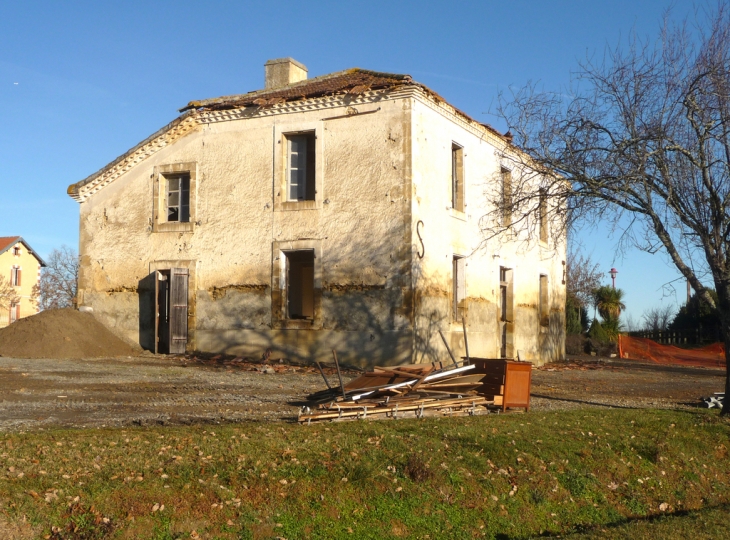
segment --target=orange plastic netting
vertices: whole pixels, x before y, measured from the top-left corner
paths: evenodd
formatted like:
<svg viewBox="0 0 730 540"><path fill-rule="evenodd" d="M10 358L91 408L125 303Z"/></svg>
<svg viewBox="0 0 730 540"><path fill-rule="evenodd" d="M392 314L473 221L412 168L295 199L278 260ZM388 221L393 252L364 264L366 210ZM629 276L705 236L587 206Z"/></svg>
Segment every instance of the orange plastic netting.
<svg viewBox="0 0 730 540"><path fill-rule="evenodd" d="M726 367L724 344L716 343L695 349L683 349L675 346L659 344L649 339L619 335L619 354L621 358L628 359L648 361L663 364L673 364L704 367Z"/></svg>

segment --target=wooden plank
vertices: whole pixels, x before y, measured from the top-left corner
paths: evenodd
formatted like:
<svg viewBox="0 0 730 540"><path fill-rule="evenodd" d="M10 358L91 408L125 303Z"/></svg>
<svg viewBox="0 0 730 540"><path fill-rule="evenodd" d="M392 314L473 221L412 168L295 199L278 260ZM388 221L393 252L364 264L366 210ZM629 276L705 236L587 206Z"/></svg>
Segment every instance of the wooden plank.
<svg viewBox="0 0 730 540"><path fill-rule="evenodd" d="M170 335L169 352L172 354L181 354L185 353L188 335L188 286L189 270L185 268L172 268L170 274Z"/></svg>

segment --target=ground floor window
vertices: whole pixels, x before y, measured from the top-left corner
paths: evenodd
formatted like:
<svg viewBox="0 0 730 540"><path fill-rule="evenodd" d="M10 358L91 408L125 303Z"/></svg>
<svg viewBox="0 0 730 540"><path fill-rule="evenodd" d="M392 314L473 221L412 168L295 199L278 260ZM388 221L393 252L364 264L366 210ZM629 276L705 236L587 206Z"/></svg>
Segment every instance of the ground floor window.
<svg viewBox="0 0 730 540"><path fill-rule="evenodd" d="M13 323L20 318L20 303L11 303L10 308L9 321L11 324Z"/></svg>
<svg viewBox="0 0 730 540"><path fill-rule="evenodd" d="M286 319L295 319L314 320L314 250L284 251L286 276L285 288L286 300Z"/></svg>

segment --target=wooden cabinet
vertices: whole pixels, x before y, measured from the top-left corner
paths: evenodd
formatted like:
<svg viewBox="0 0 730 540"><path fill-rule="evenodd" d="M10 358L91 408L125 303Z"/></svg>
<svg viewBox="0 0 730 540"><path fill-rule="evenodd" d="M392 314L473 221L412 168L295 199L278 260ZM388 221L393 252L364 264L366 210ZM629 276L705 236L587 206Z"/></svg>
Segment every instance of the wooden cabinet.
<svg viewBox="0 0 730 540"><path fill-rule="evenodd" d="M472 358L471 362L475 365L475 373L484 374L481 388L477 391L489 399L493 399L496 405L501 405L503 411L510 407L524 408L529 411L530 400L532 364L530 362L499 359Z"/></svg>

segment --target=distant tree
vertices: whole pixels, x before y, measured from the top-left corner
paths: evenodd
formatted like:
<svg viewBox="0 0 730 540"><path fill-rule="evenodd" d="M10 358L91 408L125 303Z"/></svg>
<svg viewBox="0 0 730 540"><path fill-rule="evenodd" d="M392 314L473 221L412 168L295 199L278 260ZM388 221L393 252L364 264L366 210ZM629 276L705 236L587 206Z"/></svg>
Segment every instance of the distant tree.
<svg viewBox="0 0 730 540"><path fill-rule="evenodd" d="M593 304L604 321L618 320L622 311L627 309L623 301L624 292L620 289L615 289L610 286L601 286L593 291Z"/></svg>
<svg viewBox="0 0 730 540"><path fill-rule="evenodd" d="M717 293L710 288L709 293L714 298L716 302L714 306L705 300L703 296L694 295L690 298L689 302L681 307L668 327L672 330L699 331L704 335L716 336L719 332L721 323L719 311L717 308Z"/></svg>
<svg viewBox="0 0 730 540"><path fill-rule="evenodd" d="M587 306L592 305L592 292L600 286L601 274L596 263L591 260L590 256L583 254L580 248L569 250L567 257L566 272L566 330L568 334L579 334L585 332L588 327L588 322Z"/></svg>
<svg viewBox="0 0 730 540"><path fill-rule="evenodd" d="M4 312L8 310L12 304L18 302L19 298L17 294L17 291L4 276L0 276L0 309Z"/></svg>
<svg viewBox="0 0 730 540"><path fill-rule="evenodd" d="M74 306L76 300L79 264L78 256L75 250L63 244L60 249L54 249L46 259L47 266L42 271L40 281L34 288L34 294L40 310L57 309Z"/></svg>
<svg viewBox="0 0 730 540"><path fill-rule="evenodd" d="M645 311L642 315L645 330L654 331L663 331L667 330L675 315L674 309L671 305L667 304L666 305L649 309Z"/></svg>

